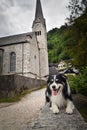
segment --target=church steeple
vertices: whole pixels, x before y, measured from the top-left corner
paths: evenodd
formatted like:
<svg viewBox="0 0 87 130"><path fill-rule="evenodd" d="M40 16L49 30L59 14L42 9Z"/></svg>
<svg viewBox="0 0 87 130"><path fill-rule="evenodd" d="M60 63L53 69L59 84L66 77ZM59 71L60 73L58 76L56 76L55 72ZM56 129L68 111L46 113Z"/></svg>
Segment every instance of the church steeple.
<svg viewBox="0 0 87 130"><path fill-rule="evenodd" d="M44 19L43 16L42 8L40 0L37 0L36 7L35 19L39 18L40 19Z"/></svg>
<svg viewBox="0 0 87 130"><path fill-rule="evenodd" d="M32 30L34 33L37 39L39 54L39 75L42 79L46 74L47 76L49 72L48 65L48 58L47 43L47 34L45 20L43 14L41 3L41 0L36 0L36 7L35 18L33 22Z"/></svg>
<svg viewBox="0 0 87 130"><path fill-rule="evenodd" d="M41 2L42 1L38 0L36 2L36 7L35 18L33 24L34 25L36 23L41 22L44 26L45 24L45 20L43 14L41 3Z"/></svg>

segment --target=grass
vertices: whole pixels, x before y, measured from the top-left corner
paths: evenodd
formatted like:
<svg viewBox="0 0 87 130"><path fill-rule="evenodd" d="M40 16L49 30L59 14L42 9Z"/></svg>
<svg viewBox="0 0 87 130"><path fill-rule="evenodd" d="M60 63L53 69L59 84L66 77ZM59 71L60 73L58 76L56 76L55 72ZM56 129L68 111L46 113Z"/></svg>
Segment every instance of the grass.
<svg viewBox="0 0 87 130"><path fill-rule="evenodd" d="M16 95L15 97L12 97L0 98L0 103L8 103L17 102L21 100L22 98L28 94L30 94L32 92L39 90L43 88L45 88L45 86L42 86L34 89L28 90L23 91L20 95Z"/></svg>

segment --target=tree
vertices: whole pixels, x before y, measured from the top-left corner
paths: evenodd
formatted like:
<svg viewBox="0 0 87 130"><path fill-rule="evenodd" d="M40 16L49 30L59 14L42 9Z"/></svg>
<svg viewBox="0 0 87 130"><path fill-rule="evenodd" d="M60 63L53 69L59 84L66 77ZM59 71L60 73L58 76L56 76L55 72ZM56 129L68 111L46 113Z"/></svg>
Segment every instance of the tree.
<svg viewBox="0 0 87 130"><path fill-rule="evenodd" d="M68 10L69 8L70 14L69 18L67 18L68 22L69 25L73 24L75 20L76 19L81 16L84 12L87 6L87 0L70 0L69 3L69 5L67 6Z"/></svg>
<svg viewBox="0 0 87 130"><path fill-rule="evenodd" d="M71 30L70 28L68 35L67 33L68 37L69 37L66 45L67 51L71 56L73 60L72 61L74 66L76 66L76 67L81 69L83 67L87 66L87 58L86 60L87 52L87 7L84 12L79 18L75 19L73 25L71 26Z"/></svg>

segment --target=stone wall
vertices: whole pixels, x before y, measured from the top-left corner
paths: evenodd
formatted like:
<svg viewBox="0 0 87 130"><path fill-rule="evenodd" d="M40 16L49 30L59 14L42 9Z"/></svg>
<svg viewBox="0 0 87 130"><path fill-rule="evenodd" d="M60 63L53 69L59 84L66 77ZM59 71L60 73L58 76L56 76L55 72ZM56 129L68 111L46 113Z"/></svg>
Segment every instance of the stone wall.
<svg viewBox="0 0 87 130"><path fill-rule="evenodd" d="M87 124L84 120L82 116L80 114L76 108L75 109L73 114L66 114L64 109L61 110L59 114L52 114L54 113L50 110L49 105L50 104L46 104L43 108L39 114L38 118L34 121L29 123L28 124L28 125L26 129L27 130L87 130Z"/></svg>
<svg viewBox="0 0 87 130"><path fill-rule="evenodd" d="M29 90L37 88L46 83L44 82L46 81L30 78L18 75L9 75L7 76L0 76L0 97L15 97L13 96L18 95L25 90L29 89Z"/></svg>

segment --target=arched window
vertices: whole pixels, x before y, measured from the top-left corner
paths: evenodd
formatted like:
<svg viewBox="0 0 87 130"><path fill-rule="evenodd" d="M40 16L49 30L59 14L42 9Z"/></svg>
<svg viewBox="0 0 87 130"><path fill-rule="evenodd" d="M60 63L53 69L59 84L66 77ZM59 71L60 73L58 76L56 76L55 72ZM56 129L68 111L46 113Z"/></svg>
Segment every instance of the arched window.
<svg viewBox="0 0 87 130"><path fill-rule="evenodd" d="M11 52L10 55L10 71L16 71L16 56L15 52Z"/></svg>

